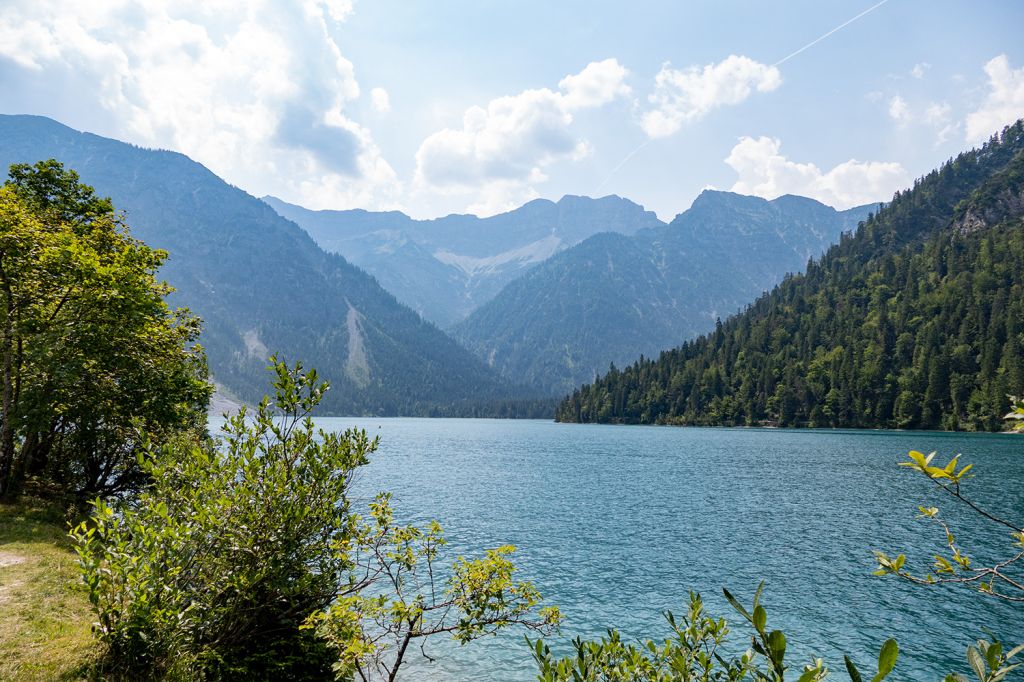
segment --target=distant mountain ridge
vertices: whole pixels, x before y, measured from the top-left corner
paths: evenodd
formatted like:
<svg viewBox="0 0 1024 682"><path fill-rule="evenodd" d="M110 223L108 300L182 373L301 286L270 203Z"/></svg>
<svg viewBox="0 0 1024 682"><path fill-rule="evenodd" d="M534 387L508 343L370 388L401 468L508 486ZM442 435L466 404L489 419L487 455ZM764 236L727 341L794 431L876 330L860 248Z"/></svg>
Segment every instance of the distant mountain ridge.
<svg viewBox="0 0 1024 682"><path fill-rule="evenodd" d="M810 266L805 274L791 277L709 333L651 359L637 361L623 370L614 370L572 393L558 408L559 421L930 429L1000 430L1011 396L1024 393L1024 123L1023 119L994 136L982 147L962 154L923 177Z"/></svg>
<svg viewBox="0 0 1024 682"><path fill-rule="evenodd" d="M75 130L44 117L0 116L0 167L55 157L125 212L133 235L171 255L159 274L176 288L171 304L188 306L204 320L203 342L214 378L242 400L255 401L267 390L266 357L272 351L315 368L332 383L322 408L334 414L404 415L450 413L453 406L510 398L515 390L445 334L400 303L371 277L339 256L323 252L302 228L283 218L263 202L230 185L181 153L146 149Z"/></svg>
<svg viewBox="0 0 1024 682"><path fill-rule="evenodd" d="M541 199L533 200L515 210L485 218L456 214L429 220L416 220L398 211L372 212L359 209L312 211L267 195L264 200L281 215L304 228L324 250L337 253L375 276L386 289L427 319L446 329L495 296L502 288L535 265L599 232L612 231L630 235L640 230L664 225L655 214L628 200L613 195L598 199L567 195L557 202Z"/></svg>
<svg viewBox="0 0 1024 682"><path fill-rule="evenodd" d="M788 195L771 200L708 189L669 224L637 231L633 236L610 233L596 235L550 258L514 281L452 330L457 339L506 377L513 377L550 393L565 393L608 369L610 363L621 364L659 352L714 327L717 318L727 316L781 280L786 273L799 271L868 215L869 205L840 212L812 199Z"/></svg>

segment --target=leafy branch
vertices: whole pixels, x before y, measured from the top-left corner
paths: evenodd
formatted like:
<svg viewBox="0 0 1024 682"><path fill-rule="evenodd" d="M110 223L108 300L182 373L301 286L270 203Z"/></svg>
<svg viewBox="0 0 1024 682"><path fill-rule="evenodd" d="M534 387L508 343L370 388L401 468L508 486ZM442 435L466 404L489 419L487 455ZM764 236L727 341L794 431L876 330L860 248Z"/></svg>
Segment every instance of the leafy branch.
<svg viewBox="0 0 1024 682"><path fill-rule="evenodd" d="M370 506L369 519L357 519L350 555L354 564L349 584L342 596L328 608L313 615L306 623L339 654L334 669L340 679L395 680L412 643L419 642L422 655L432 661L425 649L425 638L448 634L462 645L516 625L544 634L554 631L562 619L557 607L537 608L542 598L531 582L514 580L515 567L510 558L516 549L511 544L488 550L478 559L459 558L444 571L438 565L439 552L447 544L441 527L435 520L423 528L395 524L390 494L380 494Z"/></svg>
<svg viewBox="0 0 1024 682"><path fill-rule="evenodd" d="M878 566L875 575L893 575L918 584L956 583L1009 602L1024 602L1024 584L1010 575L1008 570L1024 558L1024 530L1018 525L987 511L963 494L961 485L974 465L969 464L957 470L960 455L955 456L943 467L932 465L936 453L925 454L911 450L908 461L900 464L924 475L940 489L981 516L996 524L1010 528L1015 550L1010 556L989 566L976 566L958 543L949 525L941 518L937 507L919 507L920 518L931 520L942 529L948 553L935 555L933 564L927 573L916 574L906 569L906 555L901 553L894 558L879 550L874 553Z"/></svg>

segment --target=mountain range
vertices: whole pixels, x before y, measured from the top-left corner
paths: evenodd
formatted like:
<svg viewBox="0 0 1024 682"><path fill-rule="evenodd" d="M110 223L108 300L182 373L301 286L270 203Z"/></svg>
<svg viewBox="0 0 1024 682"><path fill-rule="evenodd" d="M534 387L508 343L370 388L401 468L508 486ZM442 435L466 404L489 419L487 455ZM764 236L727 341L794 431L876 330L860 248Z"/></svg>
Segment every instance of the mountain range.
<svg viewBox="0 0 1024 682"><path fill-rule="evenodd" d="M640 359L622 371L615 369L575 392L558 407L557 420L601 422L999 430L1011 396L1024 393L1024 121L1017 121L980 148L962 154L923 177L809 266L805 274L792 276L713 331L652 359Z"/></svg>
<svg viewBox="0 0 1024 682"><path fill-rule="evenodd" d="M202 339L213 375L225 396L253 402L266 390L266 358L273 352L316 368L333 386L323 406L329 413L393 415L538 415L553 405L529 400L563 395L608 367L658 352L712 328L717 321L817 256L870 213L868 206L841 212L809 199L785 195L773 201L708 190L669 224L627 199L565 196L560 201L534 200L516 210L488 218L457 215L418 221L398 212L312 211L269 197L261 201L226 183L203 166L178 153L145 149L72 129L40 116L0 116L0 165L57 158L125 211L134 236L171 254L160 273L175 289L170 303L188 307L205 321Z"/></svg>
<svg viewBox="0 0 1024 682"><path fill-rule="evenodd" d="M215 380L238 399L255 402L268 388L267 358L273 351L317 369L332 385L322 407L334 414L446 414L460 404L481 404L518 395L517 390L427 320L399 302L371 276L339 255L324 252L304 230L276 213L267 204L226 183L204 167L180 153L146 149L71 129L45 117L0 115L0 167L55 157L125 212L132 235L171 254L159 274L176 288L170 303L188 307L205 321L201 339Z"/></svg>
<svg viewBox="0 0 1024 682"><path fill-rule="evenodd" d="M640 230L633 236L609 232L591 237L540 264L509 285L452 330L456 338L504 376L517 378L549 394L564 394L609 368L669 348L713 327L717 318L729 315L781 280L787 272L797 272L865 218L872 207L864 206L840 212L809 198L786 195L772 201L727 192L704 191L689 208L669 224Z"/></svg>
<svg viewBox="0 0 1024 682"><path fill-rule="evenodd" d="M269 196L263 199L281 215L304 228L324 250L337 253L372 274L396 298L442 328L449 328L498 294L501 289L531 267L597 233L611 230L628 235L642 229L664 225L655 214L628 200L613 195L597 199L569 195L556 202L537 198L513 211L485 218L459 214L428 220L416 220L398 211L332 210L312 211Z"/></svg>

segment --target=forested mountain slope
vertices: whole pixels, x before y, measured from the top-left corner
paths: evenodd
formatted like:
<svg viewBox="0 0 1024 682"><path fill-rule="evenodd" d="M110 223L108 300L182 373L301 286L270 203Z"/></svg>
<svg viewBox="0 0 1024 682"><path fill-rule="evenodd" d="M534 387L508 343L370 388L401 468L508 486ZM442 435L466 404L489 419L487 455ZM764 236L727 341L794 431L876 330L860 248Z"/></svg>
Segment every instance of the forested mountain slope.
<svg viewBox="0 0 1024 682"><path fill-rule="evenodd" d="M612 371L567 398L557 410L558 420L596 422L971 429L998 429L1008 404L1007 395L1024 392L1022 337L1024 315L1024 122L1017 122L980 149L966 152L918 181L808 269L805 275L793 276L709 334L653 359L642 359L623 371Z"/></svg>
<svg viewBox="0 0 1024 682"><path fill-rule="evenodd" d="M429 220L416 220L398 211L333 210L313 211L268 196L263 199L280 214L306 229L323 249L337 253L374 275L387 290L432 322L446 329L495 296L505 285L540 262L594 234L608 230L630 235L641 229L665 225L653 213L630 201L613 195L596 199L567 195L557 202L537 198L514 210L486 218L457 214Z"/></svg>
<svg viewBox="0 0 1024 682"><path fill-rule="evenodd" d="M806 197L784 196L772 201L725 192L706 191L669 225L641 231L631 237L620 234L598 234L538 265L512 283L452 330L459 340L505 376L529 383L554 395L562 395L610 367L669 348L713 328L717 317L726 317L781 280L786 273L802 270L810 258L819 256L845 232L853 229L868 213L867 206L840 212Z"/></svg>
<svg viewBox="0 0 1024 682"><path fill-rule="evenodd" d="M315 368L333 384L322 406L328 412L339 414L422 414L449 410L451 405L509 397L511 389L472 355L381 288L374 278L336 255L324 253L304 231L259 200L224 182L204 167L181 154L146 149L76 131L43 117L0 116L0 167L55 157L125 212L133 235L171 254L160 275L177 289L170 303L189 307L204 320L203 342L214 378L243 400L257 400L267 389L266 357L273 352Z"/></svg>

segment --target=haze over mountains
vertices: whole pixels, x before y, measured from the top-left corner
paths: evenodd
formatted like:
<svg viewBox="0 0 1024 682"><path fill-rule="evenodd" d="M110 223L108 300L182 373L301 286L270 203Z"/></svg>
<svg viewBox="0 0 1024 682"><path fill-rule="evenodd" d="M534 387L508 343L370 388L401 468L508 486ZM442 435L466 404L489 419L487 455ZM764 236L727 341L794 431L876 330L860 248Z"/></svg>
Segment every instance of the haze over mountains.
<svg viewBox="0 0 1024 682"><path fill-rule="evenodd" d="M724 192L706 191L669 225L628 199L567 196L557 202L538 200L491 218L460 215L417 221L399 212L311 211L269 197L263 202L228 184L182 154L144 149L71 129L41 116L1 116L0 121L0 164L29 163L52 157L64 163L125 211L134 236L171 254L161 273L177 290L170 303L188 306L204 320L203 342L214 378L238 399L255 400L266 390L265 359L273 351L316 368L333 383L324 410L337 414L525 414L522 399L562 396L608 367L662 351L706 330L821 253L868 214L869 206L839 212L808 198L785 196L771 201ZM451 330L448 336L430 321Z"/></svg>
<svg viewBox="0 0 1024 682"><path fill-rule="evenodd" d="M634 236L606 233L591 238L532 269L453 329L454 336L505 376L517 378L552 394L564 393L608 369L610 363L621 364L656 353L713 328L717 318L726 317L781 280L786 273L799 271L868 215L868 205L840 212L811 199L787 195L772 201L725 192L704 191L691 207L668 224L639 232Z"/></svg>
<svg viewBox="0 0 1024 682"><path fill-rule="evenodd" d="M399 212L311 211L268 196L264 199L280 213L306 229L324 249L340 253L376 276L383 286L426 317L449 329L455 338L508 380L525 383L545 395L561 396L615 363L620 364L669 348L713 327L717 318L729 315L781 280L786 273L798 271L866 217L874 204L840 212L811 199L787 195L772 201L726 192L706 191L669 225L629 200L612 196L596 199L568 195L557 202L535 200L514 211L483 219L462 214L418 222Z"/></svg>
<svg viewBox="0 0 1024 682"><path fill-rule="evenodd" d="M133 235L171 254L160 274L177 289L170 303L189 307L204 320L203 342L214 378L242 399L252 401L261 397L267 388L266 358L273 351L317 369L333 385L323 404L326 411L341 414L429 414L467 401L479 403L515 395L515 390L437 328L394 299L372 277L337 255L325 253L300 227L276 214L268 205L221 180L203 166L176 152L148 150L72 129L46 118L33 116L0 116L0 166L56 158L124 210Z"/></svg>
<svg viewBox="0 0 1024 682"><path fill-rule="evenodd" d="M430 220L415 220L400 212L338 211L312 211L269 196L263 199L282 215L305 229L325 251L337 253L374 275L382 285L404 303L442 328L448 328L494 297L506 285L534 265L596 233L612 230L630 235L641 229L665 225L655 214L630 201L613 195L596 199L568 195L556 203L539 198L512 211L485 218L468 215L452 215Z"/></svg>

